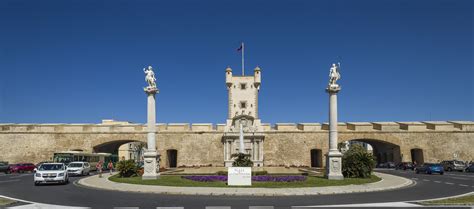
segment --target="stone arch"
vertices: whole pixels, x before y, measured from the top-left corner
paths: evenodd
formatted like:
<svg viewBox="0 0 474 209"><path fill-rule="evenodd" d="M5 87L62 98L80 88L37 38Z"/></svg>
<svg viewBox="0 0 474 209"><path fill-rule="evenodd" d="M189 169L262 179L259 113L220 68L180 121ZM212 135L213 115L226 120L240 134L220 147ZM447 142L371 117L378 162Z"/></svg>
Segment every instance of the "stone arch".
<svg viewBox="0 0 474 209"><path fill-rule="evenodd" d="M100 153L100 152L109 153L113 153L111 154L118 152L118 149L121 145L132 142L140 142L144 143L143 141L130 139L120 139L122 140L117 140L107 141L93 146L93 152Z"/></svg>
<svg viewBox="0 0 474 209"><path fill-rule="evenodd" d="M396 144L391 141L379 139L367 138L351 138L353 139L348 139L343 141L347 141L350 143L362 142L363 143L368 144L372 147L373 151L373 154L376 158L378 164L382 163L391 162L395 163L396 164L400 163L402 160L401 150L399 144Z"/></svg>

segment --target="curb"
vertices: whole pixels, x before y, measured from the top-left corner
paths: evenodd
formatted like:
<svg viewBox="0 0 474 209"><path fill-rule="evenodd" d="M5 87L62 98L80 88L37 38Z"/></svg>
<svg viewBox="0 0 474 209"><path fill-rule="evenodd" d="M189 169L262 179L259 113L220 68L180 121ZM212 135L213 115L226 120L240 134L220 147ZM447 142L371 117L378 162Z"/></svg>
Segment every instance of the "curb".
<svg viewBox="0 0 474 209"><path fill-rule="evenodd" d="M105 180L108 186L109 187L103 187L93 184L87 182L88 179L98 177L94 176L81 179L77 181L77 185L95 189L127 192L144 193L149 193L169 195L199 195L222 196L300 196L321 195L342 194L353 193L370 192L391 190L404 188L414 184L412 180L394 175L378 173L374 172L374 174L383 179L380 181L366 184L358 185L333 186L325 187L314 187L292 188L231 188L209 187L179 187L165 186L143 185L132 184L113 182L106 178ZM403 181L403 183L398 182L390 186L385 186L381 187L377 184L387 181L381 176L385 176L391 178L396 178L396 181Z"/></svg>

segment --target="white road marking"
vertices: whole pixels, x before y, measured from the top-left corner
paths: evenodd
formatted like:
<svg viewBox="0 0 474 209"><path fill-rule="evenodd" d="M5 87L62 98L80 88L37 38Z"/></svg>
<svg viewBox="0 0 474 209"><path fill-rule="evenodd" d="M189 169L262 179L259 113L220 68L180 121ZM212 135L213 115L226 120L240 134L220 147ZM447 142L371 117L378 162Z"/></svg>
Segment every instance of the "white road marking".
<svg viewBox="0 0 474 209"><path fill-rule="evenodd" d="M470 185L460 184L459 185L459 186L468 187Z"/></svg>
<svg viewBox="0 0 474 209"><path fill-rule="evenodd" d="M229 206L207 206L204 208L209 209L231 209L231 207Z"/></svg>
<svg viewBox="0 0 474 209"><path fill-rule="evenodd" d="M11 180L8 180L0 181L0 183L4 183L13 182L20 181L20 179L15 179Z"/></svg>
<svg viewBox="0 0 474 209"><path fill-rule="evenodd" d="M456 176L469 177L474 178L474 175L465 175L451 174L445 174L451 176Z"/></svg>
<svg viewBox="0 0 474 209"><path fill-rule="evenodd" d="M7 207L10 209L92 209L89 207L78 207L66 206L56 205L44 204L40 204L34 203L36 204L31 204L18 206L12 207Z"/></svg>
<svg viewBox="0 0 474 209"><path fill-rule="evenodd" d="M184 207L158 207L155 209L184 209Z"/></svg>
<svg viewBox="0 0 474 209"><path fill-rule="evenodd" d="M441 183L441 181L433 181L436 183Z"/></svg>
<svg viewBox="0 0 474 209"><path fill-rule="evenodd" d="M30 174L21 174L19 175L12 176L9 178L21 178L22 177L32 175Z"/></svg>
<svg viewBox="0 0 474 209"><path fill-rule="evenodd" d="M423 181L427 181L427 182L431 180L423 179Z"/></svg>
<svg viewBox="0 0 474 209"><path fill-rule="evenodd" d="M249 209L274 209L274 206L249 206Z"/></svg>
<svg viewBox="0 0 474 209"><path fill-rule="evenodd" d="M468 180L470 179L457 177L452 177L452 179L466 180Z"/></svg>
<svg viewBox="0 0 474 209"><path fill-rule="evenodd" d="M445 182L445 184L452 185L454 185L454 183L449 182Z"/></svg>
<svg viewBox="0 0 474 209"><path fill-rule="evenodd" d="M418 180L418 178L417 178L413 178L411 179Z"/></svg>
<svg viewBox="0 0 474 209"><path fill-rule="evenodd" d="M335 205L328 205L308 206L292 206L291 209L301 209L313 207L315 208L322 207L326 208L327 207L341 208L346 207L373 207L377 208L384 207L424 207L420 205L403 202L388 202L386 203L375 203L359 204L355 204Z"/></svg>

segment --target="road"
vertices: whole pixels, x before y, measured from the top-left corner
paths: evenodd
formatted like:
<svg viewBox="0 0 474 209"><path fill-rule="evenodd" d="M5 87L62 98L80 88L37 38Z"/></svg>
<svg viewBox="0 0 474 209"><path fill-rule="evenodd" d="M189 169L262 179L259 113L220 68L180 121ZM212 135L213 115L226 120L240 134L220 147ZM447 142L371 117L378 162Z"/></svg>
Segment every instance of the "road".
<svg viewBox="0 0 474 209"><path fill-rule="evenodd" d="M32 174L14 174L8 175L0 174L0 195L36 202L59 205L76 206L99 208L130 207L149 208L165 207L204 208L210 206L229 206L233 209L247 209L251 206L273 206L270 208L290 208L294 206L336 205L345 204L368 203L399 202L407 202L458 195L474 191L474 173L448 172L443 175L416 174L412 171L388 170L378 170L382 172L400 176L414 180L416 184L407 188L389 191L362 193L330 195L279 197L205 196L185 196L119 192L93 189L81 187L71 183L67 185L53 185L33 186ZM70 181L77 181L80 177L72 177Z"/></svg>

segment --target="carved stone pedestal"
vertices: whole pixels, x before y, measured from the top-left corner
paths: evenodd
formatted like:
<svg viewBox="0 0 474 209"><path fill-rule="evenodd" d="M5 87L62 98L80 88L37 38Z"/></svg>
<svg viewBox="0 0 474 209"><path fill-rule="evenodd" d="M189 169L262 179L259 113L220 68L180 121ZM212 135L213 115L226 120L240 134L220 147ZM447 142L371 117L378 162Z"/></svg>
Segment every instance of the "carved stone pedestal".
<svg viewBox="0 0 474 209"><path fill-rule="evenodd" d="M148 151L144 153L144 172L142 178L144 180L158 179L160 175L159 172L159 159L160 155L157 152L153 151Z"/></svg>
<svg viewBox="0 0 474 209"><path fill-rule="evenodd" d="M328 152L330 153L326 154L326 177L331 180L342 180L344 179L343 175L341 171L342 167L342 153L338 152Z"/></svg>

